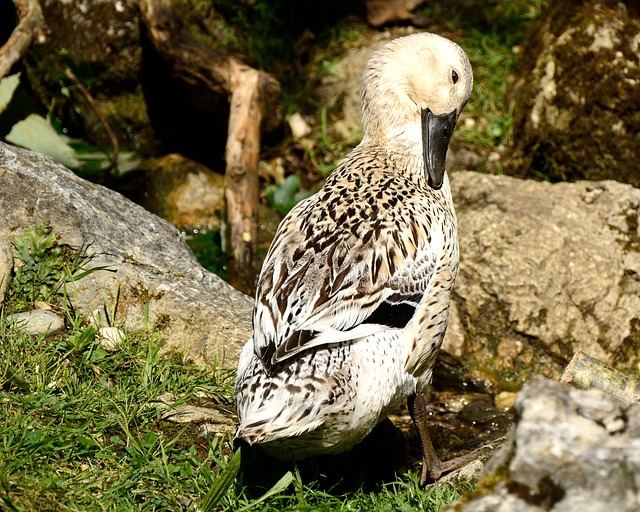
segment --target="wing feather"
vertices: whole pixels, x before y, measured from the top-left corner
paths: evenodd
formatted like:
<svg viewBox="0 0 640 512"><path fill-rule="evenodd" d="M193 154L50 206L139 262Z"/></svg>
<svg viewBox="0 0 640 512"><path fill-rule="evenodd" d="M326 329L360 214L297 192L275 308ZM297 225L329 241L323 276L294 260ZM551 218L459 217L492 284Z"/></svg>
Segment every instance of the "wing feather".
<svg viewBox="0 0 640 512"><path fill-rule="evenodd" d="M254 349L267 369L272 369L276 364L313 347L358 339L384 329L402 328L410 319L433 275L436 259L429 235L428 216L415 218L415 210L411 217L401 205L384 216L374 207L368 217L353 206L364 202L346 201L341 193L337 199L328 192L322 192L298 204L281 223L268 254L259 280L254 315ZM336 203L349 205L347 217L331 209Z"/></svg>

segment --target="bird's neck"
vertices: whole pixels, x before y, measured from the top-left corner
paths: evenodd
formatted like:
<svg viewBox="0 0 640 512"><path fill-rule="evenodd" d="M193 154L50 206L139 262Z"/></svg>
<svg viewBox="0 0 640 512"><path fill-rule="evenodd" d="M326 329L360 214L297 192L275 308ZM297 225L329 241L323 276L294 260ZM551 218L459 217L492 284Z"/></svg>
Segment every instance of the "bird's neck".
<svg viewBox="0 0 640 512"><path fill-rule="evenodd" d="M420 182L424 180L426 185L426 178L424 158L422 152L422 145L421 141L416 141L414 136L409 135L406 130L398 130L394 132L388 131L378 131L366 133L358 147L362 154L374 154L383 155L384 159L392 164L396 172L407 173Z"/></svg>

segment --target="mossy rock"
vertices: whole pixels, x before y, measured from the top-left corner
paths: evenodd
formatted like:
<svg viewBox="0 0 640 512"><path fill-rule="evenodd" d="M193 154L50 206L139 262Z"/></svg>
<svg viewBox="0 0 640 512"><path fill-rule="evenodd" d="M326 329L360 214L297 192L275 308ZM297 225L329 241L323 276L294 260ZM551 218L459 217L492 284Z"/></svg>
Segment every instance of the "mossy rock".
<svg viewBox="0 0 640 512"><path fill-rule="evenodd" d="M511 142L505 171L515 176L545 178L556 181L616 179L640 187L640 172L637 164L640 153L640 68L638 60L640 44L640 10L634 1L620 2L612 0L557 0L550 2L538 20L532 24L523 44L522 53L514 73L509 95L514 105L514 122Z"/></svg>

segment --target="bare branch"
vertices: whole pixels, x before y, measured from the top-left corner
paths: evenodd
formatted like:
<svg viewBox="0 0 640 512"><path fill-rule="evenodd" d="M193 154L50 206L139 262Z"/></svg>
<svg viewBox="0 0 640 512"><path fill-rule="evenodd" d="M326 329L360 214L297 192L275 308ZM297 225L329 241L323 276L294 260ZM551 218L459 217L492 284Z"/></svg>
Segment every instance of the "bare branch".
<svg viewBox="0 0 640 512"><path fill-rule="evenodd" d="M247 292L253 288L254 280L252 262L257 243L257 226L259 195L258 166L261 130L268 130L282 122L282 110L280 100L280 85L271 75L253 68L232 56L221 54L191 36L174 13L172 0L140 0L142 17L153 45L168 67L173 76L188 83L200 83L206 85L213 93L226 96L231 104L225 157L227 165L226 173L227 223L230 245L234 257L228 279L237 288Z"/></svg>
<svg viewBox="0 0 640 512"><path fill-rule="evenodd" d="M580 389L588 389L595 388L608 393L627 404L636 403L640 401L640 382L588 355L583 352L578 351L573 357L565 369L560 382L569 383Z"/></svg>
<svg viewBox="0 0 640 512"><path fill-rule="evenodd" d="M15 63L20 60L26 52L35 36L41 34L44 21L42 10L38 0L14 0L18 13L19 23L5 44L0 49L0 79L8 74Z"/></svg>

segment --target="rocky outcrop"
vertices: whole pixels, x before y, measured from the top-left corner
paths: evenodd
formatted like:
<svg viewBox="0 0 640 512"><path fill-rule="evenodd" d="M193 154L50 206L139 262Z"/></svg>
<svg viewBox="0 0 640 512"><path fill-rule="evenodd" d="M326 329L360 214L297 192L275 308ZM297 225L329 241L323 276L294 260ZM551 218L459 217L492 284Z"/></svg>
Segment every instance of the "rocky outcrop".
<svg viewBox="0 0 640 512"><path fill-rule="evenodd" d="M455 305L444 347L481 376L502 382L501 387L517 389L533 372L557 379L575 351L581 350L621 370L633 368L640 360L640 237L638 233L639 189L612 181L552 184L460 171L451 177L459 221L461 264L454 292ZM88 319L105 319L105 290L114 301L117 295L117 326L135 330L146 324L161 331L169 348L184 351L199 362L208 362L226 352L228 365L233 366L241 343L250 336L251 301L200 267L175 228L114 192L89 183L40 155L2 144L0 208L5 214L0 230L0 247L8 246L12 237L28 226L47 225L60 235L60 243L77 249L87 244L93 257L90 265L109 267L84 277L69 296ZM0 253L7 255L0 283L8 283L11 261L8 248Z"/></svg>
<svg viewBox="0 0 640 512"><path fill-rule="evenodd" d="M454 290L455 306L445 342L445 349L485 375L517 387L534 372L558 379L564 367L578 349L619 369L633 369L640 361L640 237L638 231L640 189L611 181L555 184L468 172L459 172L452 175L452 186L459 223L461 264Z"/></svg>
<svg viewBox="0 0 640 512"><path fill-rule="evenodd" d="M534 372L558 379L564 367L578 349L619 369L633 369L640 361L640 236L638 232L640 190L613 181L552 184L469 172L456 172L451 179L459 221L461 264L454 291L454 306L444 348L483 378L500 382L500 389L515 390ZM226 352L228 366L233 366L241 344L250 336L251 300L201 268L175 228L117 193L85 181L45 157L2 144L0 160L0 209L5 215L0 230L0 284L7 282L11 270L10 239L27 227L45 224L60 236L59 243L77 249L87 245L93 267L107 267L80 279L67 296L83 314L97 325L105 321L105 291L117 305L115 326L134 330L146 325L161 331L169 349L184 351L198 362L209 362Z"/></svg>
<svg viewBox="0 0 640 512"><path fill-rule="evenodd" d="M200 266L178 231L174 227L113 191L86 181L44 156L0 143L0 209L3 213L3 220L0 224L0 247L9 244L12 237L21 234L26 227L44 224L59 236L57 244L69 246L76 251L84 247L91 258L86 267L100 269L67 286L67 297L74 309L99 328L109 320L125 330L149 328L159 331L164 339L166 350L179 352L201 364L221 363L234 367L241 346L251 335L251 300ZM0 265L0 284L8 280L11 269ZM115 319L108 318L104 308L115 308Z"/></svg>
<svg viewBox="0 0 640 512"><path fill-rule="evenodd" d="M549 2L539 18L532 23L523 44L510 89L509 101L513 100L513 144L508 148L505 171L516 176L534 178L543 175L554 181L582 179L598 180L612 179L640 186L638 163L640 155L640 117L637 112L640 105L640 64L638 60L640 44L640 10L636 1L600 0L554 0Z"/></svg>
<svg viewBox="0 0 640 512"><path fill-rule="evenodd" d="M487 476L478 483L478 491L447 509L450 512L539 512L551 510L566 512L607 512L611 510L630 512L640 510L640 405L624 406L598 390L582 391L535 376L518 395L515 407L517 418L510 440L487 466Z"/></svg>

